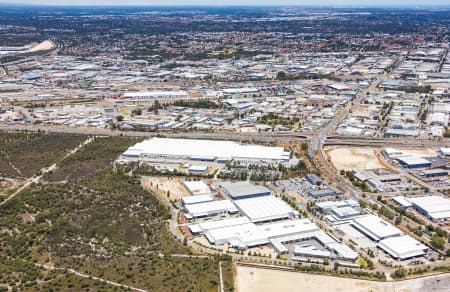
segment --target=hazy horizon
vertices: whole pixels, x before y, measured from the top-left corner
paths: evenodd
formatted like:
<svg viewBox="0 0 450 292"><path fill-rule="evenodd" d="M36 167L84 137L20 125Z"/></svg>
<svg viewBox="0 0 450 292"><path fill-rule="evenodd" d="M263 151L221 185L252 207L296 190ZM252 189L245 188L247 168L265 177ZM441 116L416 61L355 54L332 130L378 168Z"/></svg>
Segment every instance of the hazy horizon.
<svg viewBox="0 0 450 292"><path fill-rule="evenodd" d="M254 6L296 6L300 7L304 6L315 7L319 6L336 7L359 7L363 8L368 7L422 7L445 6L450 7L448 0L429 0L424 5L423 0L413 0L409 1L403 0L382 0L375 3L370 1L356 0L350 0L334 1L324 0L310 1L310 0L299 2L295 0L281 0L277 1L271 0L219 0L215 1L205 0L190 0L186 1L180 0L170 0L164 1L160 0L152 1L135 0L127 1L125 5L123 1L115 0L99 0L95 1L81 0L77 1L65 0L45 0L41 1L35 0L6 0L8 1L0 0L0 4L7 5L20 5L43 6L166 6Z"/></svg>

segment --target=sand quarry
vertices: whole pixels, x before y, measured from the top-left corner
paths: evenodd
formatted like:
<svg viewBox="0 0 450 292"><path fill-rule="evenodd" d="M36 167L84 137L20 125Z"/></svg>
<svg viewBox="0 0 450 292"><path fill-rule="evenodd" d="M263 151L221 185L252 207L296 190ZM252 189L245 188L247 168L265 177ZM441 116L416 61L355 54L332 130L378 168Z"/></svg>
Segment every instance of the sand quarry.
<svg viewBox="0 0 450 292"><path fill-rule="evenodd" d="M271 292L275 291L280 292L290 292L294 291L303 292L311 292L315 291L322 292L330 292L334 291L339 292L345 292L349 291L356 292L362 291L367 292L391 292L440 291L447 291L450 284L450 278L448 274L395 282L379 282L328 276L273 270L249 267L237 266L237 273L236 284L238 292Z"/></svg>
<svg viewBox="0 0 450 292"><path fill-rule="evenodd" d="M327 155L331 162L337 170L352 170L356 169L371 170L377 169L384 168L375 155L376 148L364 147L331 147L325 149Z"/></svg>

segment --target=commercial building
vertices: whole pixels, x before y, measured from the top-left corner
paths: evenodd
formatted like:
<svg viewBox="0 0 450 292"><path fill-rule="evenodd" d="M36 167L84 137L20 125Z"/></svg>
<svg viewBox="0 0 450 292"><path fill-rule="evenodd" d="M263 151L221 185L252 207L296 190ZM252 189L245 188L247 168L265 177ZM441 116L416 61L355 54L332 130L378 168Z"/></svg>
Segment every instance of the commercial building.
<svg viewBox="0 0 450 292"><path fill-rule="evenodd" d="M289 161L290 153L286 151L281 147L271 147L256 145L246 145L231 141L209 140L181 139L161 138L151 138L135 145L129 148L121 155L124 157L137 158L144 161L151 162L160 162L164 160L170 160L181 161L185 160L225 162L234 160L242 162L255 163L269 163L273 162L276 163Z"/></svg>
<svg viewBox="0 0 450 292"><path fill-rule="evenodd" d="M450 219L450 199L441 196L437 196L433 195L434 196L426 196L411 198L406 199L412 203L414 209L421 213L433 221L446 221Z"/></svg>
<svg viewBox="0 0 450 292"><path fill-rule="evenodd" d="M235 200L234 202L241 213L249 218L253 222L260 222L276 220L297 216L297 211L293 210L287 203L276 197L271 195L266 195L264 196L252 197Z"/></svg>
<svg viewBox="0 0 450 292"><path fill-rule="evenodd" d="M224 182L220 184L224 192L229 196L234 199L240 199L254 197L269 195L272 193L267 187L253 184L246 182L238 182L234 183L228 182Z"/></svg>
<svg viewBox="0 0 450 292"><path fill-rule="evenodd" d="M373 215L368 215L353 220L351 225L373 240L377 242L384 239L396 236L399 236L403 234L402 231L390 224L391 223L386 222L377 216Z"/></svg>
<svg viewBox="0 0 450 292"><path fill-rule="evenodd" d="M185 207L188 213L186 216L196 218L200 217L211 216L219 214L228 214L237 213L238 211L235 205L231 201L227 200L222 200L218 201L212 201L193 204L189 204L185 205Z"/></svg>
<svg viewBox="0 0 450 292"><path fill-rule="evenodd" d="M403 235L401 236L391 237L380 241L377 246L389 254L395 259L404 260L424 255L429 248L418 241L408 235Z"/></svg>

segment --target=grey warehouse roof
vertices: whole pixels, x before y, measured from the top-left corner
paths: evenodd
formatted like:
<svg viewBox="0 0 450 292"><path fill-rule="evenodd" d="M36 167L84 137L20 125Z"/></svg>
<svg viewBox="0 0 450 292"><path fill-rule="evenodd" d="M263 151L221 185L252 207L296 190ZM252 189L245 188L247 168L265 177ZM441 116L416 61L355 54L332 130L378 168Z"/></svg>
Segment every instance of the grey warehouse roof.
<svg viewBox="0 0 450 292"><path fill-rule="evenodd" d="M237 199L245 197L254 196L270 195L272 193L271 192L267 187L253 184L245 182L240 182L232 183L228 182L224 182L220 184L224 190L228 195L234 199Z"/></svg>

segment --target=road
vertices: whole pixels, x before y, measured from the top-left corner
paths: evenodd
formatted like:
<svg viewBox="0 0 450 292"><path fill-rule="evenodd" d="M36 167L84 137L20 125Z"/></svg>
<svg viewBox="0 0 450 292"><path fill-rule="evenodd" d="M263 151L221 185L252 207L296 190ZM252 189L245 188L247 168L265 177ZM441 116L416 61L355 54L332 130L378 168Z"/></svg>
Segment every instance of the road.
<svg viewBox="0 0 450 292"><path fill-rule="evenodd" d="M345 112L339 112L336 119L325 126L315 135L308 133L277 132L273 133L250 133L240 134L233 132L204 132L200 131L184 132L178 132L162 131L154 132L132 131L122 131L112 130L108 128L85 128L61 126L38 125L26 124L0 124L0 130L9 131L42 131L58 133L68 133L105 136L153 137L158 136L177 138L206 139L216 139L238 141L273 142L302 142L311 141L313 145L314 150L321 149L318 145L320 140L322 146L335 145L374 146L384 146L389 145L401 147L421 147L425 146L430 147L445 147L450 145L450 139L434 140L409 139L387 138L368 138L328 135L328 131L337 125L345 116Z"/></svg>

